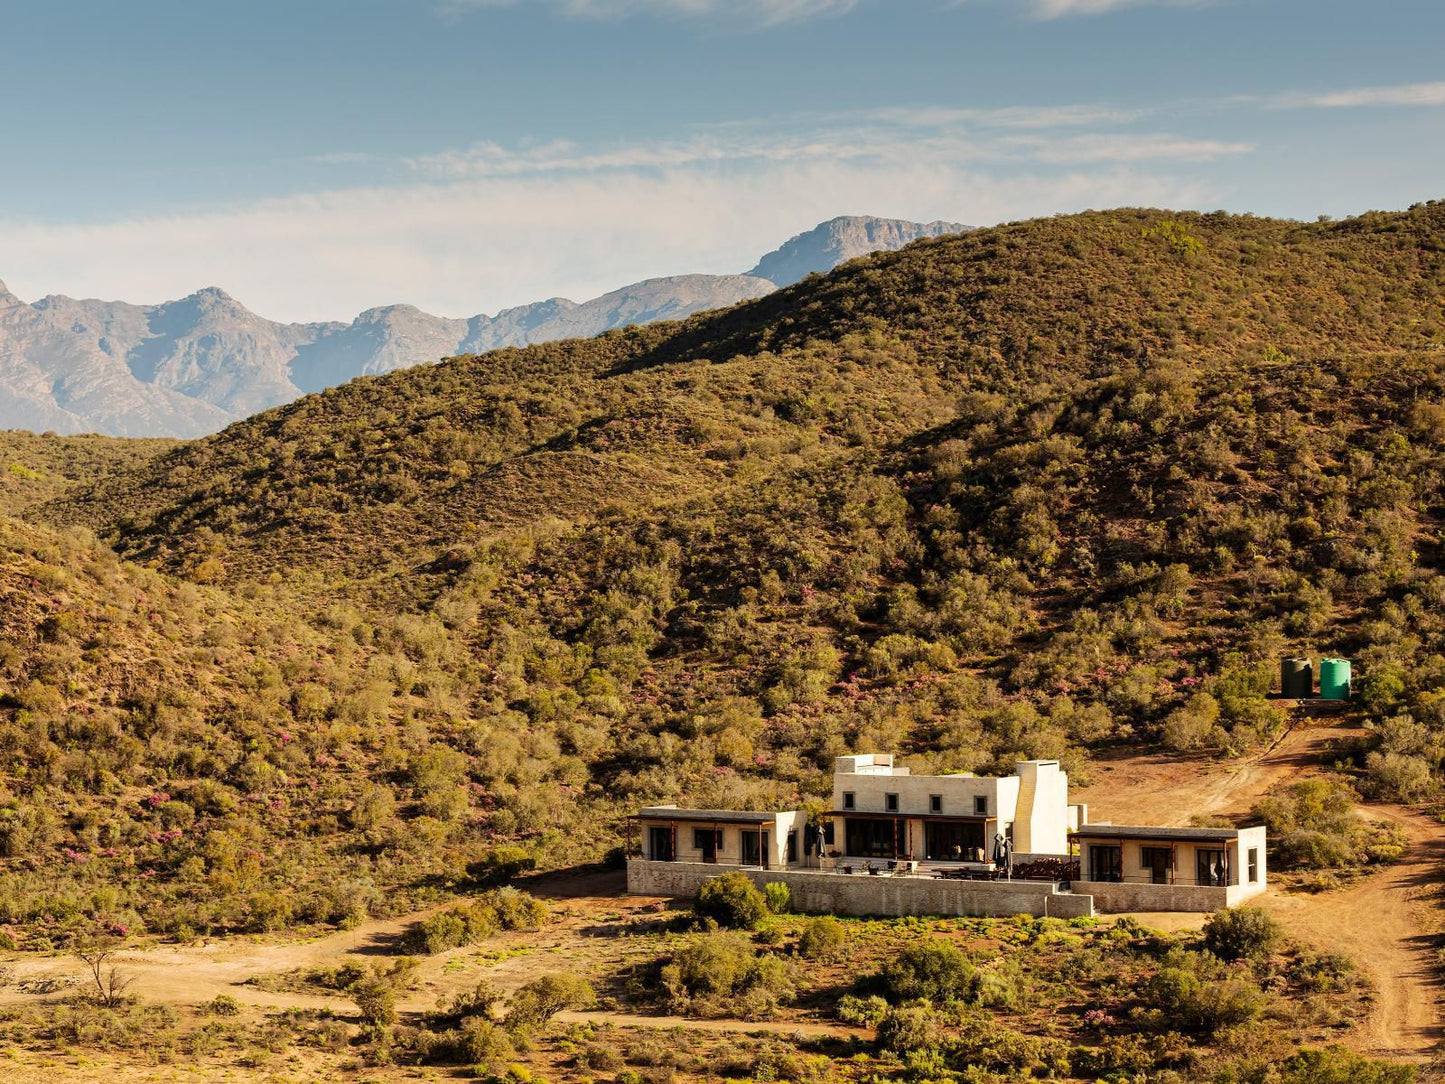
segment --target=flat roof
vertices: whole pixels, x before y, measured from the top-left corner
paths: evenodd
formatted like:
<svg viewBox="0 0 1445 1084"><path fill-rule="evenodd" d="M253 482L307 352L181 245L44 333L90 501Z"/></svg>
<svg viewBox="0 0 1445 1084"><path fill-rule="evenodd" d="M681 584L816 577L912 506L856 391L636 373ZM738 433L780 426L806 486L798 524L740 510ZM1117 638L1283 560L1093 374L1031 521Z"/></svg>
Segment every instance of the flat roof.
<svg viewBox="0 0 1445 1084"><path fill-rule="evenodd" d="M1226 841L1238 838L1239 828L1130 826L1103 824L1090 824L1081 827L1072 834L1076 837L1107 839L1152 840L1171 841Z"/></svg>
<svg viewBox="0 0 1445 1084"><path fill-rule="evenodd" d="M638 819L678 821L700 821L710 823L766 824L774 821L779 814L775 812L684 809L666 806L644 808L636 815Z"/></svg>

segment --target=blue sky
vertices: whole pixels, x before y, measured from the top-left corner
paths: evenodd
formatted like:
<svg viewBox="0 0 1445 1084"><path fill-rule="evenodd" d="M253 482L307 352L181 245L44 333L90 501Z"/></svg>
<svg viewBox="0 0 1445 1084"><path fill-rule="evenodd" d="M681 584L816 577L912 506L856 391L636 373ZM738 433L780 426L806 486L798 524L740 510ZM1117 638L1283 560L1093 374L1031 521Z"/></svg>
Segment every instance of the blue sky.
<svg viewBox="0 0 1445 1084"><path fill-rule="evenodd" d="M580 299L652 274L741 271L786 237L835 214L860 213L983 224L1090 207L1147 204L1314 218L1445 197L1445 4L1437 0L376 0L250 0L234 3L158 0L0 0L0 97L7 105L0 147L0 276L23 298L54 292L155 302L215 283L275 319L347 318L366 306L403 300L444 315L469 315L558 294Z"/></svg>

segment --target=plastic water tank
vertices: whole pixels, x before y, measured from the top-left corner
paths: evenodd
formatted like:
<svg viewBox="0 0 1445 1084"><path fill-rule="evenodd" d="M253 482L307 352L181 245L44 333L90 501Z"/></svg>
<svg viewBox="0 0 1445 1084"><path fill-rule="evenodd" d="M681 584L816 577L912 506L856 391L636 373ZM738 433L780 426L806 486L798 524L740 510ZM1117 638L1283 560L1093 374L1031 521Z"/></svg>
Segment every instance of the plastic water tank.
<svg viewBox="0 0 1445 1084"><path fill-rule="evenodd" d="M1281 693L1283 697L1291 699L1309 699L1313 697L1313 668L1310 658L1294 657L1281 660Z"/></svg>
<svg viewBox="0 0 1445 1084"><path fill-rule="evenodd" d="M1349 698L1351 693L1351 661L1339 658L1326 658L1321 660L1320 669L1320 697L1329 700L1344 700Z"/></svg>

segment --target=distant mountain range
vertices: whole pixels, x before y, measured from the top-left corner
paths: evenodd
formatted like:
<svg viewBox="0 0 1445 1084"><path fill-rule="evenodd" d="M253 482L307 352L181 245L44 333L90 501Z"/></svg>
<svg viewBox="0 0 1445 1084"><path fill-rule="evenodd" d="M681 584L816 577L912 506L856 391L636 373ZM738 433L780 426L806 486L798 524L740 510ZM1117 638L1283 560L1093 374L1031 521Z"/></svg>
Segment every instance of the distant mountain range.
<svg viewBox="0 0 1445 1084"><path fill-rule="evenodd" d="M0 427L64 433L96 432L110 435L191 437L213 432L240 418L366 374L380 373L450 356L567 338L588 337L619 327L681 317L754 299L853 258L970 228L953 222L921 223L857 216L835 218L789 240L744 275L686 275L642 281L581 304L560 297L469 319L436 318L408 304L373 308L347 323L280 324L256 315L218 288L206 288L183 299L152 306L51 296L28 305L0 284Z"/></svg>

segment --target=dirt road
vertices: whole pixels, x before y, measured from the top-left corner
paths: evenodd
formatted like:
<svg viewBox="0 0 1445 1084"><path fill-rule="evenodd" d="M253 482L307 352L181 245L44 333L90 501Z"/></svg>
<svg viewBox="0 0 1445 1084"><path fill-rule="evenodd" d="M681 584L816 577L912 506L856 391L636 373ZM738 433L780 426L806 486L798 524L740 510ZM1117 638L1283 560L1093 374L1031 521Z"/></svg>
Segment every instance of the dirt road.
<svg viewBox="0 0 1445 1084"><path fill-rule="evenodd" d="M1369 875L1347 889L1315 895L1285 892L1273 886L1260 902L1279 917L1291 934L1321 949L1349 954L1374 983L1378 994L1367 1029L1354 1040L1362 1050L1381 1055L1419 1058L1429 1055L1445 1037L1440 1010L1440 984L1433 962L1433 937L1439 930L1438 899L1445 855L1445 828L1423 815L1394 807L1370 806L1366 813L1401 824L1410 839L1409 851L1400 863ZM1266 752L1234 762L1190 762L1159 754L1097 764L1089 787L1075 789L1077 800L1090 803L1090 820L1184 825L1194 816L1238 817L1272 789L1325 770L1333 744L1359 734L1326 718L1301 721ZM1196 923L1165 922L1170 929Z"/></svg>

